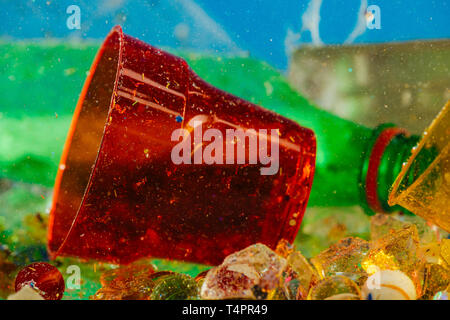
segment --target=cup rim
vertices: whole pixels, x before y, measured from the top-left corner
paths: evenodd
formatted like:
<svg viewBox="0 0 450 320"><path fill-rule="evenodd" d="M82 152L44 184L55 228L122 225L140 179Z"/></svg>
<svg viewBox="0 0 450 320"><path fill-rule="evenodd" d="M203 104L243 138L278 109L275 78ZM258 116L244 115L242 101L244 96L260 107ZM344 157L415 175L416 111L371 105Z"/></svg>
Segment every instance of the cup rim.
<svg viewBox="0 0 450 320"><path fill-rule="evenodd" d="M92 176L93 170L90 170L88 183L84 191L80 202L72 221L71 225L56 250L52 250L50 244L53 238L54 223L55 217L55 210L63 177L65 167L74 134L75 133L78 121L86 96L91 85L94 75L106 49L106 44L110 41L112 37L117 35L119 44L118 53L118 57L113 89L110 101L107 119L111 111L111 105L113 104L114 94L117 90L118 82L120 75L120 68L123 57L124 41L124 35L121 25L115 25L110 31L98 50L90 68L82 89L73 115L60 160L54 186L53 196L49 218L47 237L47 245L50 257L53 259L60 255L63 248L78 218L79 212L89 188ZM94 169L98 161L98 152L93 163ZM104 133L99 143L100 149L103 142Z"/></svg>

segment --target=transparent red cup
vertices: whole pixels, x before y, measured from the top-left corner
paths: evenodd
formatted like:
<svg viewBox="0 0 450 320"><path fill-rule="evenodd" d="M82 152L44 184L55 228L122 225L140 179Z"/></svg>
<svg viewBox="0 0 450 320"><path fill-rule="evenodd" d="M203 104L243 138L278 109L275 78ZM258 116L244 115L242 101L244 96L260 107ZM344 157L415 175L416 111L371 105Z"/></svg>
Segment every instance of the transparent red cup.
<svg viewBox="0 0 450 320"><path fill-rule="evenodd" d="M213 87L202 80L189 68L185 61L124 34L120 27L115 27L107 37L96 56L79 98L65 145L56 179L48 233L48 247L52 257L67 255L125 264L143 257L155 257L181 260L217 265L229 254L258 241L274 248L282 238L292 243L298 231L308 199L314 172L316 146L313 132L283 117ZM187 160L181 164L173 151L183 143L191 148L191 153L179 152ZM213 142L223 143L222 156L217 148L208 155L216 157L212 164L205 151ZM276 161L273 172L262 174L270 166L260 152L270 155L279 154L271 158L270 167ZM227 130L240 130L249 135L228 139ZM215 141L222 132L224 139ZM206 132L214 133L206 140ZM205 135L197 135L200 128ZM257 140L257 151L252 148Z"/></svg>

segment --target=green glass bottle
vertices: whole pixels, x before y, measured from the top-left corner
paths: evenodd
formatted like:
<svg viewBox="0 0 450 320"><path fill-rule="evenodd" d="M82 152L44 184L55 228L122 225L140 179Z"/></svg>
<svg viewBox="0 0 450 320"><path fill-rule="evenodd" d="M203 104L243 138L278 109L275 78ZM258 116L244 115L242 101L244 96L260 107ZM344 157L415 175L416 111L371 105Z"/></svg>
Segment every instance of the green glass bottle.
<svg viewBox="0 0 450 320"><path fill-rule="evenodd" d="M303 126L313 129L317 139L316 169L308 206L342 206L361 205L369 215L375 212L388 212L399 209L399 207L390 207L387 203L390 188L401 169L403 163L407 161L413 147L417 145L420 137L410 135L404 130L397 128L392 124L383 124L374 129L369 128L338 117L313 105L292 88L283 75L266 63L250 58L223 58L188 55L184 57L192 68L206 81L222 89L294 120Z"/></svg>
<svg viewBox="0 0 450 320"><path fill-rule="evenodd" d="M317 138L317 155L315 176L308 206L340 206L361 205L369 215L376 211L390 211L394 209L387 204L388 190L419 139L417 136L409 136L403 131L387 124L372 129L340 118L316 107L294 90L277 70L256 59L244 57L221 57L174 53L181 55L200 77L219 88L297 121L300 125L313 129ZM96 45L73 47L53 44L50 48L46 46L20 47L2 46L1 50L15 53L9 55L0 78L10 88L9 95L0 97L0 103L7 106L29 104L29 96L23 94L20 83L25 81L35 94L41 94L41 99L34 99L27 115L20 114L12 107L0 119L4 129L9 125L11 130L0 129L0 177L52 186L64 141L77 97L96 50ZM40 61L41 65L49 67L32 74L31 81L29 68L33 61ZM14 72L15 84L4 79ZM18 133L12 129L22 122L22 130ZM45 99L45 91L49 94L54 104ZM38 110L38 114L32 114L33 110ZM55 96L55 92L62 93Z"/></svg>

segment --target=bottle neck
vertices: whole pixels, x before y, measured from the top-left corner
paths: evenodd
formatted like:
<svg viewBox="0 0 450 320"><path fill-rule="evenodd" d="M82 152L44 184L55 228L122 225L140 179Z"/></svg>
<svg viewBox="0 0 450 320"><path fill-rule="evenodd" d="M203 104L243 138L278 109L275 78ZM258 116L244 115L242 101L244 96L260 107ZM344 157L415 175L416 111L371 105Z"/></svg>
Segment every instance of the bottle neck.
<svg viewBox="0 0 450 320"><path fill-rule="evenodd" d="M392 207L388 205L388 198L390 189L401 170L402 166L408 159L412 153L412 149L420 140L419 136L410 136L407 131L390 124L385 124L376 128L368 144L367 152L365 152L360 181L360 189L361 203L367 214L371 215L377 212L390 212L401 209L396 206Z"/></svg>

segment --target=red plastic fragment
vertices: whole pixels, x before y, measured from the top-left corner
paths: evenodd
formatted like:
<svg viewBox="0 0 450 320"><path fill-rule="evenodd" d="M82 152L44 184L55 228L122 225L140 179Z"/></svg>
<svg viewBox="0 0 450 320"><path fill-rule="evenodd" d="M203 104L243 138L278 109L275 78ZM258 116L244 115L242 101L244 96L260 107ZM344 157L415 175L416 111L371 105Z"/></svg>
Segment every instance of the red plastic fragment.
<svg viewBox="0 0 450 320"><path fill-rule="evenodd" d="M290 120L213 87L198 77L183 60L123 34L120 27L115 27L105 41L95 59L79 99L63 153L56 181L48 235L48 246L52 255L72 255L119 263L129 263L142 257L149 256L192 261L208 264L219 264L224 257L253 243L260 242L274 249L281 238L292 243L299 228L308 199L314 172L316 147L314 133ZM171 156L172 150L180 141L171 141L175 129L186 129L193 137L195 124L204 131L215 128L225 137L227 129L254 129L258 134L258 151L264 148L262 143L267 141L268 156L272 150L270 141L280 140L275 145L279 150L279 169L274 175L262 175L260 169L269 165L259 162L250 164L249 141L246 145L244 163L238 163L238 151L234 152L233 163L227 165L225 151L223 155L224 164L190 163L175 164ZM193 142L190 160L195 161L210 143L203 140L201 144ZM278 129L279 139L272 138L268 133Z"/></svg>

